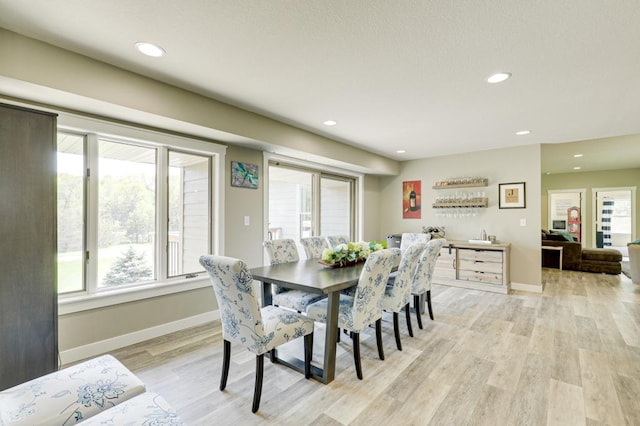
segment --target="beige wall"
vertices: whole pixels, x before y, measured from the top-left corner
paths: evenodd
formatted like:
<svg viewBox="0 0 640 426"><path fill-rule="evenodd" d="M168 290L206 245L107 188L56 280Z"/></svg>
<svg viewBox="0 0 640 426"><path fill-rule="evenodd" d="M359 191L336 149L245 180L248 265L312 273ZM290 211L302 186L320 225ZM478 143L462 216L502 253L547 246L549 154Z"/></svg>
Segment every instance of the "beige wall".
<svg viewBox="0 0 640 426"><path fill-rule="evenodd" d="M548 191L553 190L576 189L585 189L585 212L583 212L583 239L585 247L594 247L595 243L592 236L595 219L592 210L592 188L601 188L630 187L637 186L640 181L640 169L624 169L620 170L597 171L591 172L577 172L560 174L542 175L541 184L541 215L542 219L541 223L543 229L549 229L548 212ZM638 213L640 206L640 202L636 196L635 212L636 210L636 221L635 225L636 235L631 237L634 239L638 238L638 233L640 229L640 216Z"/></svg>
<svg viewBox="0 0 640 426"><path fill-rule="evenodd" d="M539 285L541 281L540 254L540 145L532 145L523 147L479 152L402 162L400 175L395 177L380 177L380 222L379 235L386 235L390 233L421 232L422 226L437 225L445 226L447 239L466 240L479 237L482 229L486 230L487 234L495 234L500 241L511 243L511 281L517 283ZM431 189L435 182L449 177L480 176L489 178L489 186L484 188L469 188L474 191L485 191L489 199L489 207L483 210L475 217L460 219L436 217L434 208L430 207L439 194L456 192L452 190L437 190ZM402 181L422 180L422 219L402 219ZM498 209L498 183L526 182L526 209ZM526 226L520 226L520 219L526 219Z"/></svg>

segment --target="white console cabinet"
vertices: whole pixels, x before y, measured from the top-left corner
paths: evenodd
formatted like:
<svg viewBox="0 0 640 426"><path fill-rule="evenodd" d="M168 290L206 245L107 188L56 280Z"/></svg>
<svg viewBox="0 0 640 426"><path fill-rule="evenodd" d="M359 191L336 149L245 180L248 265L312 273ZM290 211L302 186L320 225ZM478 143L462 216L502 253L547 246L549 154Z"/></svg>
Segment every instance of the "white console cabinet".
<svg viewBox="0 0 640 426"><path fill-rule="evenodd" d="M447 246L442 248L434 270L433 283L508 294L510 286L509 268L510 244L501 243L487 244L481 244L458 241L449 241Z"/></svg>

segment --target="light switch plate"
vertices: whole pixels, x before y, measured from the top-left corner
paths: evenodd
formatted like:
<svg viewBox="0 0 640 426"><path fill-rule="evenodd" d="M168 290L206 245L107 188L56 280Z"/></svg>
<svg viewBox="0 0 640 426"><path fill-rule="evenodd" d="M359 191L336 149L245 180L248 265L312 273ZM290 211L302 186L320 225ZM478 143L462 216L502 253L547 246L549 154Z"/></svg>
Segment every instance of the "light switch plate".
<svg viewBox="0 0 640 426"><path fill-rule="evenodd" d="M244 216L244 224L245 226L249 226L250 224L250 216Z"/></svg>
<svg viewBox="0 0 640 426"><path fill-rule="evenodd" d="M521 227L525 227L526 225L526 218L521 218L520 221L520 225Z"/></svg>

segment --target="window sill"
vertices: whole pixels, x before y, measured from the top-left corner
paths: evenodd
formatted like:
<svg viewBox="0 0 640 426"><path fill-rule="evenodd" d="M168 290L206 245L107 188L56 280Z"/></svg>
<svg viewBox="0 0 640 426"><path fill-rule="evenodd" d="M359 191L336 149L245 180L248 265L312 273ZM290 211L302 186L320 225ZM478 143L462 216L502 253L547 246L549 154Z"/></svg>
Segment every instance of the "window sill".
<svg viewBox="0 0 640 426"><path fill-rule="evenodd" d="M119 290L113 290L92 294L63 295L58 297L58 314L59 316L131 302L141 300L203 288L211 285L208 277L205 273L195 278L181 279L167 283L156 283L145 286L131 287Z"/></svg>

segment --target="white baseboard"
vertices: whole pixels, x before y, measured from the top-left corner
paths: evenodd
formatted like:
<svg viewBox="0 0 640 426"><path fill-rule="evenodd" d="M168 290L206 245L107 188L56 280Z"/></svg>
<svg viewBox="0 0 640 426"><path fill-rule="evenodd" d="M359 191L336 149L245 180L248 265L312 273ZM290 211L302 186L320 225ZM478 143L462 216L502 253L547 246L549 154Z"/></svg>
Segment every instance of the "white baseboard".
<svg viewBox="0 0 640 426"><path fill-rule="evenodd" d="M220 319L219 309L179 320L145 329L96 342L63 351L60 354L61 365L75 362L84 359L93 357L117 349L170 333L196 326L219 319Z"/></svg>
<svg viewBox="0 0 640 426"><path fill-rule="evenodd" d="M512 290L516 290L529 292L536 293L542 293L543 291L543 285L541 284L538 285L534 284L528 284L522 283L512 282L511 281L510 286Z"/></svg>

